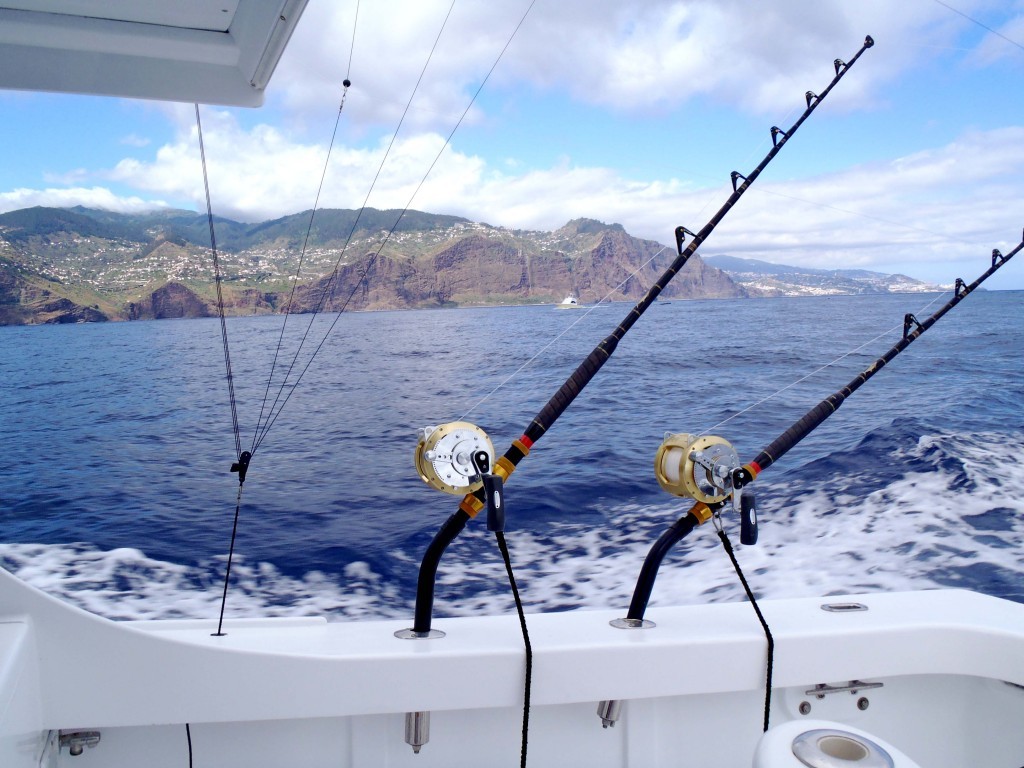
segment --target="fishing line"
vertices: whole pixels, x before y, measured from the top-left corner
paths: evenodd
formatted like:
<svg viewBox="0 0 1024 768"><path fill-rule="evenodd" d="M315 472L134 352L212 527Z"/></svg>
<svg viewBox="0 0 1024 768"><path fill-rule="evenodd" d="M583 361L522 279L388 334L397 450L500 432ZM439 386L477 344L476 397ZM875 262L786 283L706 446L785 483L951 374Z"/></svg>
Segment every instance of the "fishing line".
<svg viewBox="0 0 1024 768"><path fill-rule="evenodd" d="M676 228L675 233L678 255L641 299L634 305L612 333L599 342L537 414L518 439L514 440L504 455L495 462L496 474L504 483L517 467L614 354L619 343L707 239L749 188L850 69L875 42L868 35L850 62L834 59L835 75L820 94L810 91L805 92L806 109L787 130L772 125L770 132L773 146L757 166L746 175L733 171L731 175L733 191L714 215L695 233L682 226ZM468 521L477 515L489 502L482 487L465 495L456 511L433 539L427 551L438 555L432 559L437 561ZM429 632L433 593L432 587L417 594L415 633ZM420 573L424 574L428 562L425 557ZM684 248L687 234L691 238Z"/></svg>
<svg viewBox="0 0 1024 768"><path fill-rule="evenodd" d="M259 437L256 446L261 444L267 433L293 394L295 389L330 336L356 292L363 284L380 254L387 244L444 152L511 44L535 4L538 0L532 0L470 100L459 119L446 138L443 144L381 244L362 269L362 273L350 291L348 296L287 394ZM334 286L341 264L341 256L322 293L321 297L307 330L307 336L313 321L327 299L329 293L333 297ZM414 90L402 118L403 122L406 115L443 31L454 6L454 0L451 6ZM383 160L360 212L364 209L385 162ZM355 223L344 248L346 248L355 230ZM397 138L397 128L388 150ZM300 345L300 349L306 338L305 334ZM278 397L284 392L284 383Z"/></svg>
<svg viewBox="0 0 1024 768"><path fill-rule="evenodd" d="M469 415L506 385L514 378L543 354L548 349L563 336L592 313L597 307L610 300L610 297L643 269L668 250L668 246L663 248L643 263L594 305L586 310L582 316L572 323L478 401L471 406L458 420L465 420ZM714 198L716 190L712 189L708 194L703 205L693 214L693 218L700 216L708 206ZM748 163L764 145L767 139L762 139L750 152L747 157ZM792 109L784 116L787 122L796 109Z"/></svg>
<svg viewBox="0 0 1024 768"><path fill-rule="evenodd" d="M610 297L647 266L668 250L668 246L663 248L638 267L628 276L591 307L587 308L578 318L553 338L524 363L466 411L458 420L462 421L477 408L489 399L497 392L542 355L554 344L605 302L609 301Z"/></svg>
<svg viewBox="0 0 1024 768"><path fill-rule="evenodd" d="M994 34L1013 45L1024 50L1024 46L1012 39L972 17L952 6L942 0L933 0L938 4L959 15L980 27Z"/></svg>
<svg viewBox="0 0 1024 768"><path fill-rule="evenodd" d="M837 364L846 358L872 345L891 333L898 331L903 327L902 323L882 332L873 338L846 352L838 357L759 400L712 426L700 430L696 436L702 436L716 432L719 428L742 415L752 410L792 388ZM929 302L918 311L923 312L937 302L945 293L939 293Z"/></svg>

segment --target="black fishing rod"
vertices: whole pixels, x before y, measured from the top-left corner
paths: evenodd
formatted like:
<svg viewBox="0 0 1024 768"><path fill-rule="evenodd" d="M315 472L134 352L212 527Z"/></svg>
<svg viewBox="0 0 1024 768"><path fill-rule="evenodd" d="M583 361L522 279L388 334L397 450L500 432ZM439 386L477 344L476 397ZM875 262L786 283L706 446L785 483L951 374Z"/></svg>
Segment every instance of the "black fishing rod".
<svg viewBox="0 0 1024 768"><path fill-rule="evenodd" d="M844 387L818 404L756 456L754 460L738 471L733 482L738 490L754 480L760 472L769 467L803 439L842 405L845 400L913 342L1007 262L1024 247L1024 235L1022 242L1006 255L1001 254L998 249L993 249L991 267L971 284L966 286L962 279L957 278L953 297L930 317L921 323L911 314L905 315L902 338L886 353Z"/></svg>
<svg viewBox="0 0 1024 768"><path fill-rule="evenodd" d="M913 314L905 314L902 338L885 353L842 388L820 402L774 440L750 462L742 466L731 445L720 437L677 434L668 436L660 447L655 462L658 483L673 495L696 499L693 507L664 533L652 547L644 563L634 591L627 617L615 626L645 626L644 615L661 561L670 549L694 529L716 516L731 498L740 511L743 525L743 543L756 542L756 514L751 496L743 490L761 473L799 443L838 409L843 402L1019 252L1024 248L1024 234L1021 242L1006 255L993 249L991 267L969 285L957 278L952 299L921 323Z"/></svg>
<svg viewBox="0 0 1024 768"><path fill-rule="evenodd" d="M834 60L835 76L821 93L805 92L806 108L793 125L785 131L775 126L771 127L772 147L758 166L746 176L734 171L731 175L733 193L697 234L681 226L675 229L678 256L611 334L601 341L576 369L532 421L524 432L495 463L492 471L502 482L506 481L533 446L553 425L613 354L619 342L660 294L789 140L865 51L874 45L873 39L867 35L861 47L848 63L838 59ZM457 511L442 526L427 549L419 574L414 625L410 633L416 636L429 636L430 630L435 576L440 559L447 547L490 500L484 489L480 487L465 495ZM470 451L490 447L490 441L473 425L457 422L446 427L460 426L466 436L463 452L435 450L427 435L420 441L421 455L427 455L427 462L417 458L417 465L424 480L433 486L451 493L453 487L428 466L438 457L457 473L463 471L467 479L479 481L466 457ZM452 432L443 438L452 446L460 444ZM683 243L687 235L693 237L684 250ZM483 436L468 434L474 429ZM461 457L462 468L454 464Z"/></svg>

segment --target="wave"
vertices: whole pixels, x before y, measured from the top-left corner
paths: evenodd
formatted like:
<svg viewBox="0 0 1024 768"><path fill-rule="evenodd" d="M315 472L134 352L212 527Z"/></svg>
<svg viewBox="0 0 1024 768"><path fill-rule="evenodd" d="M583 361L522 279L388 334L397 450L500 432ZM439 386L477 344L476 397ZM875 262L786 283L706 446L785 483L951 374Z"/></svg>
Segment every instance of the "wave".
<svg viewBox="0 0 1024 768"><path fill-rule="evenodd" d="M788 472L770 470L757 483L761 529L758 546L737 546L739 559L758 597L780 598L959 586L1024 603L1024 477L1014 457L1024 451L1024 433L923 433L916 421L904 419L872 431L854 448L837 451ZM530 611L627 607L639 568L651 543L687 506L684 501L667 499L655 504L609 503L599 508L601 519L567 523L544 516L530 528L517 530L514 515L507 535L519 586ZM0 544L0 564L27 582L90 611L114 619L215 618L219 611L223 560L188 566L154 559L137 549L121 548L104 551L87 544ZM351 560L332 575L316 569L297 576L285 574L272 563L235 560L226 611L227 616L280 616L325 615L334 620L411 617L422 542L418 536L388 551L381 561ZM482 525L474 524L450 547L439 570L435 613L439 616L510 612L513 605L496 546ZM652 618L659 605L743 600L743 591L710 525L695 532L665 559L649 607ZM723 515L729 531L736 526L730 514Z"/></svg>

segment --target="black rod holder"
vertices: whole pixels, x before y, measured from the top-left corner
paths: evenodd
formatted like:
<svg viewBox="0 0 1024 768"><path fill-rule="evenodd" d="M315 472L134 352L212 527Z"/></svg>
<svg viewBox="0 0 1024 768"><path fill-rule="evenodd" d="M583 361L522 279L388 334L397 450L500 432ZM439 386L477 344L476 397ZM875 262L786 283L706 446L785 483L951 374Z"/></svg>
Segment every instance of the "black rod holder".
<svg viewBox="0 0 1024 768"><path fill-rule="evenodd" d="M644 616L661 563L669 551L701 522L694 515L687 513L668 528L653 545L645 559L636 583L626 620L633 625L638 625L644 620Z"/></svg>
<svg viewBox="0 0 1024 768"><path fill-rule="evenodd" d="M419 570L414 620L414 624L411 630L400 630L396 636L406 639L441 636L441 633L431 633L432 613L437 570L442 556L448 546L464 528L470 518L466 512L459 510L447 519L432 540L425 553Z"/></svg>

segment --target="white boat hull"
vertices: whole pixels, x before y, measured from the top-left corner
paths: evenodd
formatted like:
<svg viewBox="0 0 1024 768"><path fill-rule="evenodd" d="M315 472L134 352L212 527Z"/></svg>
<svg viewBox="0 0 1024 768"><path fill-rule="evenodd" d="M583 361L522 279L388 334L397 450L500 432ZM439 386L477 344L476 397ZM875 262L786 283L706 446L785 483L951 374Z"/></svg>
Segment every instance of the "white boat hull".
<svg viewBox="0 0 1024 768"><path fill-rule="evenodd" d="M7 768L188 765L185 723L190 724L196 766L267 768L279 766L513 766L519 759L525 657L517 619L513 616L437 620L443 639L399 640L392 634L408 622L329 623L315 619L228 621L224 637L214 637L211 621L111 622L66 605L0 571L0 764ZM1018 766L1024 758L1024 606L960 590L766 602L762 607L776 639L772 724L810 717L849 724L886 739L924 767ZM767 643L748 603L649 609L655 629L618 630L607 624L621 612L604 611L530 615L534 665L528 760L530 766L750 766L761 731ZM431 711L431 738L418 755L403 741L405 711ZM101 732L101 742L75 758L56 744L56 734L81 730ZM819 683L844 684L852 680L884 683L882 688L817 697L805 693ZM615 727L603 729L595 708L604 699L626 700L622 718ZM820 605L849 600L866 604L868 611L831 614Z"/></svg>

